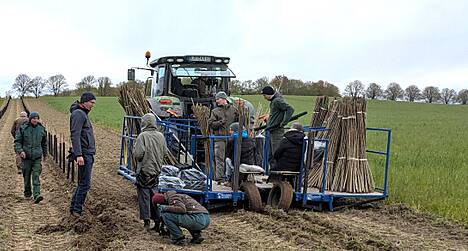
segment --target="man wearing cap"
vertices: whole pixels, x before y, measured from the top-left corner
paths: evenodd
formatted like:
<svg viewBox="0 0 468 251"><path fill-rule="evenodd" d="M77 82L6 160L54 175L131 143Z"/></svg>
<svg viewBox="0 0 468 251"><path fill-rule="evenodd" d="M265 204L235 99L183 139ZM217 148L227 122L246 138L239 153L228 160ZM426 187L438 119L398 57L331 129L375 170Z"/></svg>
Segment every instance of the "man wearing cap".
<svg viewBox="0 0 468 251"><path fill-rule="evenodd" d="M216 103L218 107L212 110L208 123L213 135L218 136L225 136L229 135L229 125L235 122L238 122L239 115L237 109L229 103L227 99L228 97L226 93L221 91L215 95ZM215 159L215 167L216 171L214 174L214 179L218 181L222 180L225 173L225 159L226 139L215 139L215 147L214 151Z"/></svg>
<svg viewBox="0 0 468 251"><path fill-rule="evenodd" d="M270 165L273 165L273 154L277 148L279 144L282 139L284 132L284 126L286 126L294 112L294 109L287 103L285 101L280 93L276 91L270 86L266 86L262 89L261 93L266 100L270 101L270 111L267 123L267 127L269 128L270 137L270 141L269 156Z"/></svg>
<svg viewBox="0 0 468 251"><path fill-rule="evenodd" d="M72 151L73 157L76 161L78 166L78 184L71 201L70 210L71 215L78 218L82 213L83 207L87 193L90 188L92 167L94 162L94 157L96 150L95 145L95 141L92 124L88 116L89 113L96 103L96 97L90 92L86 92L81 95L80 100L72 104L70 108L70 130L72 146Z"/></svg>
<svg viewBox="0 0 468 251"><path fill-rule="evenodd" d="M36 204L43 200L40 189L40 176L42 168L41 164L42 158L46 159L47 153L47 133L45 128L39 121L39 114L36 112L30 112L29 121L20 126L20 128L16 131L15 142L15 150L21 157L23 165L22 169L24 181L24 194L25 198L30 199L32 195ZM32 179L32 192L31 189L31 177Z"/></svg>
<svg viewBox="0 0 468 251"><path fill-rule="evenodd" d="M152 195L157 192L159 175L160 174L164 159L168 154L168 150L165 139L163 134L157 130L156 123L156 118L154 114L149 113L142 116L141 123L142 131L137 137L133 154L135 159L137 160L136 177L136 181L140 219L144 221L144 226L148 231L150 228L150 219L153 219L155 223L154 230L159 230L159 218L156 211L151 202Z"/></svg>
<svg viewBox="0 0 468 251"><path fill-rule="evenodd" d="M11 134L13 137L14 138L16 137L16 133L20 126L28 121L28 117L26 112L24 111L23 110L20 114L20 115L14 122L11 128ZM16 154L16 163L18 175L22 173L22 160L19 154Z"/></svg>
<svg viewBox="0 0 468 251"><path fill-rule="evenodd" d="M200 244L204 239L201 234L202 230L206 229L210 223L210 218L208 210L190 196L185 194L179 194L174 191L169 191L164 194L158 193L154 194L152 200L153 204L157 206L163 220L170 234L172 244L179 245L185 245L185 238L180 228L181 227L186 228L190 233L192 237L190 243L195 244Z"/></svg>

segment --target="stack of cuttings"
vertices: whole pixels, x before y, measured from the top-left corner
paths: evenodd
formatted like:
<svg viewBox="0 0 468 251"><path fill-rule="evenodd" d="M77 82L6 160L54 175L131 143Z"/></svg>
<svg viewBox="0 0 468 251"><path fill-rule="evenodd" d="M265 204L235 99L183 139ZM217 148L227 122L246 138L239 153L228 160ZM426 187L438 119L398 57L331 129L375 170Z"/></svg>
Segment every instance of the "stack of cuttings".
<svg viewBox="0 0 468 251"><path fill-rule="evenodd" d="M366 131L365 123L366 101L362 98L344 98L344 105L341 131L341 140L340 149L338 155L334 178L332 184L331 190L355 193L365 193L372 192L374 188L374 184L370 168L366 157L365 144L365 135Z"/></svg>
<svg viewBox="0 0 468 251"><path fill-rule="evenodd" d="M206 106L204 106L200 104L195 104L192 106L192 110L197 121L202 134L204 136L208 137L210 134L209 122L210 112L210 108ZM204 140L205 160L205 168L209 167L209 162L210 164L209 158L210 154L209 153L209 142L208 140ZM216 173L215 166L214 164L213 167L213 173Z"/></svg>
<svg viewBox="0 0 468 251"><path fill-rule="evenodd" d="M329 141L328 157L326 161L327 164L326 183L325 189L330 189L330 185L333 178L334 172L334 163L337 153L338 147L340 143L341 123L341 117L340 112L342 105L342 101L336 99L332 101L324 119L322 126L327 128L330 130L318 132L316 135L317 138L328 139ZM321 188L322 187L323 173L323 162L315 162L309 172L309 186Z"/></svg>
<svg viewBox="0 0 468 251"><path fill-rule="evenodd" d="M127 115L136 116L142 116L147 113L151 113L151 108L142 90L134 85L125 84L120 87L118 100L121 105L125 111Z"/></svg>
<svg viewBox="0 0 468 251"><path fill-rule="evenodd" d="M268 116L268 108L264 107L260 101L257 106L257 107L254 119L253 128L257 128L261 126L262 126L265 121L265 117Z"/></svg>
<svg viewBox="0 0 468 251"><path fill-rule="evenodd" d="M330 140L327 162L327 169L325 189L335 191L355 193L366 193L374 191L374 183L371 171L366 156L366 126L365 122L366 106L366 100L362 98L345 98L341 100L335 100L331 103L330 108L323 122L323 126L329 128L329 131L321 132L317 133L316 138L326 138ZM323 162L315 163L314 162L309 174L309 186L321 188L323 175Z"/></svg>

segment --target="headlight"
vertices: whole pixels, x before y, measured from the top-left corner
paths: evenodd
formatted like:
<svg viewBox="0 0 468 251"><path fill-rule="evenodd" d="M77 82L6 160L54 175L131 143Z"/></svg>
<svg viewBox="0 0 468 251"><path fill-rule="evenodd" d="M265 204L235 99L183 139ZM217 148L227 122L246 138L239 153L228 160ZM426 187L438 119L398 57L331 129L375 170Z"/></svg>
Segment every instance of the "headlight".
<svg viewBox="0 0 468 251"><path fill-rule="evenodd" d="M177 57L176 62L180 62L178 63L183 62L184 62L184 59L182 58L178 58Z"/></svg>
<svg viewBox="0 0 468 251"><path fill-rule="evenodd" d="M226 64L228 64L230 60L229 59L225 59L222 61Z"/></svg>
<svg viewBox="0 0 468 251"><path fill-rule="evenodd" d="M167 62L174 62L174 59L173 58L169 58L168 57Z"/></svg>
<svg viewBox="0 0 468 251"><path fill-rule="evenodd" d="M215 63L221 63L222 61L222 59L218 58L219 59L215 59Z"/></svg>

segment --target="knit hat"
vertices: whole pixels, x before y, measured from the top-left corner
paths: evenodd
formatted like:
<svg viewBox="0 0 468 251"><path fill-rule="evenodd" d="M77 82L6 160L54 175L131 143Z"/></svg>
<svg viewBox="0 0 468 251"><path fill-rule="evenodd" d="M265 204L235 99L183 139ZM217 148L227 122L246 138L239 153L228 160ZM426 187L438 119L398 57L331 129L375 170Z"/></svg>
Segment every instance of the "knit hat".
<svg viewBox="0 0 468 251"><path fill-rule="evenodd" d="M215 95L215 99L222 99L220 98L224 99L227 99L228 97L226 93L222 91L219 92Z"/></svg>
<svg viewBox="0 0 468 251"><path fill-rule="evenodd" d="M274 95L275 91L271 86L266 86L262 89L261 94L270 95Z"/></svg>
<svg viewBox="0 0 468 251"><path fill-rule="evenodd" d="M81 95L80 99L80 103L84 103L89 101L92 100L96 100L96 98L93 93L89 92L85 92Z"/></svg>
<svg viewBox="0 0 468 251"><path fill-rule="evenodd" d="M164 203L165 202L165 198L164 194L160 193L155 193L152 198L152 201L153 205L160 204Z"/></svg>
<svg viewBox="0 0 468 251"><path fill-rule="evenodd" d="M291 128L292 130L296 130L302 132L304 131L303 127L300 123L296 122L295 122L291 125Z"/></svg>
<svg viewBox="0 0 468 251"><path fill-rule="evenodd" d="M32 120L30 119L37 118L39 119L40 117L38 112L33 112L35 111L31 112L30 111L29 120L30 121Z"/></svg>
<svg viewBox="0 0 468 251"><path fill-rule="evenodd" d="M237 122L235 122L230 125L230 129L235 132L238 132L239 127L239 123Z"/></svg>
<svg viewBox="0 0 468 251"><path fill-rule="evenodd" d="M28 117L27 112L26 111L22 111L20 114L20 117Z"/></svg>
<svg viewBox="0 0 468 251"><path fill-rule="evenodd" d="M142 129L143 129L149 126L155 125L156 121L156 119L155 115L151 113L147 113L142 117L141 124Z"/></svg>

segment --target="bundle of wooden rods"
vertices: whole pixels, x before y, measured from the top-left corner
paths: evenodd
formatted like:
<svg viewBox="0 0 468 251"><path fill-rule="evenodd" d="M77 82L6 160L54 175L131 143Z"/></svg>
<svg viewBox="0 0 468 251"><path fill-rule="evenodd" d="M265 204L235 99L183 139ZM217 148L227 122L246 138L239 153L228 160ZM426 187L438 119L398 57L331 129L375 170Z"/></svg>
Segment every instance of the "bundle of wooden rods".
<svg viewBox="0 0 468 251"><path fill-rule="evenodd" d="M238 111L239 115L239 125L241 121L240 121L242 118L242 124L245 125L245 129L246 129L249 136L250 137L254 136L253 135L253 132L250 127L250 120L249 109L244 105L243 101L238 100L241 102L235 102L235 105L234 105Z"/></svg>
<svg viewBox="0 0 468 251"><path fill-rule="evenodd" d="M317 133L317 138L326 138L330 139L329 152L327 163L326 190L355 193L365 193L372 192L374 188L374 183L371 171L366 156L366 127L365 116L367 107L365 98L354 98L346 97L341 100L335 100L331 103L329 111L326 116L323 125L331 130L324 132ZM323 167L322 163L314 163L310 170L309 177L309 186L321 188L322 184L323 171Z"/></svg>
<svg viewBox="0 0 468 251"><path fill-rule="evenodd" d="M193 104L192 109L194 115L197 120L199 128L200 128L202 135L207 137L210 135L209 120L211 112L209 107L201 105L202 104ZM209 139L205 139L204 141L205 161L205 169L208 170L210 161L209 158L210 155L209 150ZM216 173L216 165L213 165L213 173Z"/></svg>
<svg viewBox="0 0 468 251"><path fill-rule="evenodd" d="M261 126L265 121L264 117L268 114L268 110L259 102L257 106L257 107L254 119L254 123L253 128L257 128Z"/></svg>

